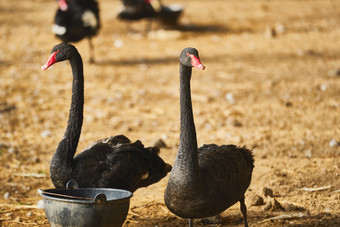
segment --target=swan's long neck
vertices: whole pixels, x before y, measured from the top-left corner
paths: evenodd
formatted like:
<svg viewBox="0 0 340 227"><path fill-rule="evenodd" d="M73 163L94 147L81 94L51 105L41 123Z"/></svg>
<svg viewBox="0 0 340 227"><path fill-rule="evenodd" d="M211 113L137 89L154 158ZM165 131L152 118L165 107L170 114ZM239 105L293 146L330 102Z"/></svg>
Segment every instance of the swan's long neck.
<svg viewBox="0 0 340 227"><path fill-rule="evenodd" d="M70 59L73 76L72 95L71 105L68 122L67 128L63 138L60 142L54 155L51 164L51 172L54 167L59 171L64 168L71 171L72 165L73 157L76 151L81 131L83 119L84 92L84 86L83 65L82 60L78 52L76 50Z"/></svg>
<svg viewBox="0 0 340 227"><path fill-rule="evenodd" d="M198 183L200 178L198 163L198 154L196 133L193 114L190 83L192 68L180 64L180 141L178 153L174 164L173 171L173 176L177 176L187 183L189 185L194 185Z"/></svg>

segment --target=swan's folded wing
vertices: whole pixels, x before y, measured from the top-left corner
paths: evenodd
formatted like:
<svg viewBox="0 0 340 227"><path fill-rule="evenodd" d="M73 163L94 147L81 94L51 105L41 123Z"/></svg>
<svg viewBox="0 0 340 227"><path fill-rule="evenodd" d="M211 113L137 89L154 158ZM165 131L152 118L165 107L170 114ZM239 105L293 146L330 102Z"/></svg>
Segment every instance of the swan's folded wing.
<svg viewBox="0 0 340 227"><path fill-rule="evenodd" d="M202 175L204 175L208 178L213 178L216 183L219 184L233 185L241 183L250 177L254 166L254 161L253 156L251 151L244 147L238 147L234 145L224 145L220 146L213 144L208 145L204 145L198 149L199 155L199 163Z"/></svg>

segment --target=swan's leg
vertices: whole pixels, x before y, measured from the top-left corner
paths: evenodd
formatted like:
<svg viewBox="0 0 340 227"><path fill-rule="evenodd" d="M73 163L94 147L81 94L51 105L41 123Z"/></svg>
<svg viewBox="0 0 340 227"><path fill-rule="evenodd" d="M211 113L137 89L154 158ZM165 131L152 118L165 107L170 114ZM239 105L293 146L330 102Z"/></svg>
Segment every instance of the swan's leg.
<svg viewBox="0 0 340 227"><path fill-rule="evenodd" d="M93 51L93 47L94 49L91 37L88 38L89 43L89 47L90 57L89 61L90 63L94 63L95 61L94 62Z"/></svg>
<svg viewBox="0 0 340 227"><path fill-rule="evenodd" d="M188 219L189 225L189 227L193 227L193 220L192 219Z"/></svg>
<svg viewBox="0 0 340 227"><path fill-rule="evenodd" d="M128 35L133 35L139 32L138 31L138 30L135 29L134 22L132 21L127 21L126 23L126 27Z"/></svg>
<svg viewBox="0 0 340 227"><path fill-rule="evenodd" d="M247 216L247 210L244 200L245 200L244 196L244 194L240 200L239 199L240 204L240 208L244 218L245 226L246 227L248 227Z"/></svg>
<svg viewBox="0 0 340 227"><path fill-rule="evenodd" d="M148 34L152 29L153 18L148 18L145 30L145 36L149 35Z"/></svg>
<svg viewBox="0 0 340 227"><path fill-rule="evenodd" d="M127 26L126 26L128 33L129 34L135 33L134 32L134 31L132 27L131 23L126 23Z"/></svg>

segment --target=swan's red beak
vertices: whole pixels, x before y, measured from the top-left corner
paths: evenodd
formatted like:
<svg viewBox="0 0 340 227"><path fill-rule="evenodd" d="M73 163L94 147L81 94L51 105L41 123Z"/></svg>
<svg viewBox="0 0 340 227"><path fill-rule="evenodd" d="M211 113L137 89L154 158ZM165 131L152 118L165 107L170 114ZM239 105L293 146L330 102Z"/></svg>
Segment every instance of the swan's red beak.
<svg viewBox="0 0 340 227"><path fill-rule="evenodd" d="M205 66L202 64L197 65L199 66L194 66L197 67L198 69L205 70Z"/></svg>
<svg viewBox="0 0 340 227"><path fill-rule="evenodd" d="M48 68L52 65L57 62L56 57L56 55L61 51L55 51L57 52L53 52L49 57L47 61L41 68L43 70L47 69Z"/></svg>
<svg viewBox="0 0 340 227"><path fill-rule="evenodd" d="M62 11L66 11L68 8L68 4L67 6L66 0L58 0L59 7Z"/></svg>
<svg viewBox="0 0 340 227"><path fill-rule="evenodd" d="M192 54L187 54L187 56L188 56L191 58L191 62L192 66L202 70L206 69L205 68L205 67L201 62L199 58L199 57L196 56Z"/></svg>

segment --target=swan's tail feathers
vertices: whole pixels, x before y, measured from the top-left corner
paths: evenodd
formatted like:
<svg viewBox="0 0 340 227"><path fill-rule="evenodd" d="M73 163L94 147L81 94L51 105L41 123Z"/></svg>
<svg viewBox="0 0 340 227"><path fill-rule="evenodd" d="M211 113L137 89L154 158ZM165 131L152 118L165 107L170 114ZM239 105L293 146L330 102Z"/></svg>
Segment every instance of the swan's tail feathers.
<svg viewBox="0 0 340 227"><path fill-rule="evenodd" d="M245 159L251 166L253 168L255 167L254 163L255 163L254 157L254 153L244 145L243 147L239 147L239 148L242 152L245 158Z"/></svg>

